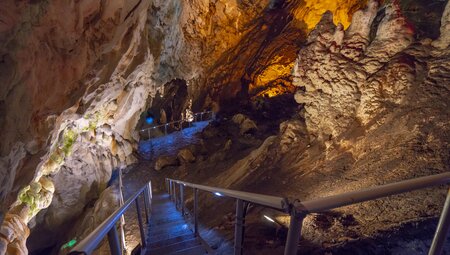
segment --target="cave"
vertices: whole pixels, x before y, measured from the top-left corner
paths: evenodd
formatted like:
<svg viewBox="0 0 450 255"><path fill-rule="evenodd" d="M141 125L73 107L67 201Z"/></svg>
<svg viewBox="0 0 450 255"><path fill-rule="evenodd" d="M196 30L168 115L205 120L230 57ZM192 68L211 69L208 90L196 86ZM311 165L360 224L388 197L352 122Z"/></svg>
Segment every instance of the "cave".
<svg viewBox="0 0 450 255"><path fill-rule="evenodd" d="M450 199L450 3L446 0L131 0L27 1L1 0L0 9L0 255L107 254L394 254L450 254L449 219Z"/></svg>

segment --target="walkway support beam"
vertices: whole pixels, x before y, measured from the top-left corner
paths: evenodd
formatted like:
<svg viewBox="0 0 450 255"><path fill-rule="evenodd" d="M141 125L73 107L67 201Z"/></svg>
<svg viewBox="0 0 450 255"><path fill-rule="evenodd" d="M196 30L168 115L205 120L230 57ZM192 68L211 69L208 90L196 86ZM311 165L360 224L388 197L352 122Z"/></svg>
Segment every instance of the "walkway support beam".
<svg viewBox="0 0 450 255"><path fill-rule="evenodd" d="M431 255L438 255L442 254L443 247L445 243L450 227L450 188L447 193L447 195L443 210L441 214L437 228L434 237L433 241L428 254Z"/></svg>
<svg viewBox="0 0 450 255"><path fill-rule="evenodd" d="M197 236L199 235L198 226L198 189L194 188L193 190L194 196L194 235Z"/></svg>
<svg viewBox="0 0 450 255"><path fill-rule="evenodd" d="M296 255L297 253L299 240L301 235L301 232L303 221L306 215L301 213L297 213L294 209L291 212L290 218L290 222L286 243L285 248L284 255Z"/></svg>
<svg viewBox="0 0 450 255"><path fill-rule="evenodd" d="M115 226L113 226L110 231L109 230L107 235L111 254L114 255L120 255L122 254L121 249L119 238L117 230Z"/></svg>
<svg viewBox="0 0 450 255"><path fill-rule="evenodd" d="M244 232L245 220L244 205L244 201L240 199L236 199L236 214L235 229L234 250L234 255L242 255L243 249Z"/></svg>
<svg viewBox="0 0 450 255"><path fill-rule="evenodd" d="M141 243L142 247L145 247L146 245L146 240L144 228L143 223L140 206L139 203L139 199L136 199L135 201L136 205L137 215L139 227L141 239Z"/></svg>

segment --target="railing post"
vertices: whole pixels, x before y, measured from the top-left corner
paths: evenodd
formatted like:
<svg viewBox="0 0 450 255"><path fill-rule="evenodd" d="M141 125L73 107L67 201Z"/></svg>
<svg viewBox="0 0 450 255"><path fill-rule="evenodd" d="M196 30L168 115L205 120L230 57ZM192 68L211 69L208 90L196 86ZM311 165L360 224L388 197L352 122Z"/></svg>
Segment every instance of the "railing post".
<svg viewBox="0 0 450 255"><path fill-rule="evenodd" d="M197 236L198 236L198 189L196 188L193 189L194 197L194 235Z"/></svg>
<svg viewBox="0 0 450 255"><path fill-rule="evenodd" d="M110 249L112 255L120 255L122 254L120 245L119 238L115 224L109 231L107 235Z"/></svg>
<svg viewBox="0 0 450 255"><path fill-rule="evenodd" d="M169 190L170 200L173 200L173 185L172 180L169 180Z"/></svg>
<svg viewBox="0 0 450 255"><path fill-rule="evenodd" d="M137 196L135 201L136 205L137 213L139 227L141 238L141 242L143 249L146 246L145 233L144 231L142 218L140 209L139 200Z"/></svg>
<svg viewBox="0 0 450 255"><path fill-rule="evenodd" d="M173 185L173 190L174 188L173 193L173 200L175 204L176 208L177 206L177 201L178 197L177 194L177 190L176 185L177 187L176 183L177 185L176 181Z"/></svg>
<svg viewBox="0 0 450 255"><path fill-rule="evenodd" d="M167 135L167 125L169 124L165 124L165 135Z"/></svg>
<svg viewBox="0 0 450 255"><path fill-rule="evenodd" d="M184 185L182 184L180 184L180 207L183 217L184 215L185 210L184 201Z"/></svg>
<svg viewBox="0 0 450 255"><path fill-rule="evenodd" d="M304 218L306 217L306 214L302 213L298 213L294 207L291 212L289 229L288 231L286 243L285 248L284 255L296 255L297 253L299 240L301 235L301 230Z"/></svg>
<svg viewBox="0 0 450 255"><path fill-rule="evenodd" d="M148 200L150 212L151 212L152 204L152 198L153 194L152 193L152 189L151 182L148 182L147 185L148 199L150 200Z"/></svg>
<svg viewBox="0 0 450 255"><path fill-rule="evenodd" d="M149 141L151 138L151 131L149 127L147 130L148 131Z"/></svg>
<svg viewBox="0 0 450 255"><path fill-rule="evenodd" d="M149 215L148 210L149 206L148 201L148 192L147 194L146 190L144 190L144 208L146 220L147 225L149 222Z"/></svg>
<svg viewBox="0 0 450 255"><path fill-rule="evenodd" d="M243 251L244 230L245 223L244 206L244 201L240 199L236 199L236 216L235 229L234 250L234 255L241 255Z"/></svg>
<svg viewBox="0 0 450 255"><path fill-rule="evenodd" d="M442 250L446 240L447 235L449 231L450 225L450 188L447 193L447 195L443 209L436 230L428 255L438 255L442 254Z"/></svg>

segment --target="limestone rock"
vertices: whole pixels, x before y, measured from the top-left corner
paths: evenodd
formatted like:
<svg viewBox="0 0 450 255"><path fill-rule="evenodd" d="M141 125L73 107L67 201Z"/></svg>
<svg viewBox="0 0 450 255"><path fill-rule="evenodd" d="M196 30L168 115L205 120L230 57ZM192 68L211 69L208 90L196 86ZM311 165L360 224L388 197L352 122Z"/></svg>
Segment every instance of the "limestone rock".
<svg viewBox="0 0 450 255"><path fill-rule="evenodd" d="M155 170L159 171L168 166L175 166L179 164L178 158L175 156L161 156L157 158L155 164Z"/></svg>
<svg viewBox="0 0 450 255"><path fill-rule="evenodd" d="M194 162L196 159L191 150L187 148L183 148L185 149L182 149L178 152L177 157L179 161L181 164L190 163Z"/></svg>
<svg viewBox="0 0 450 255"><path fill-rule="evenodd" d="M224 146L223 151L229 151L231 148L233 144L232 140L230 139L228 139Z"/></svg>
<svg viewBox="0 0 450 255"><path fill-rule="evenodd" d="M234 115L232 118L232 120L234 123L239 125L243 123L247 118L244 114L239 113L239 114Z"/></svg>
<svg viewBox="0 0 450 255"><path fill-rule="evenodd" d="M370 1L366 10L357 11L354 15L352 24L348 30L344 32L342 27L333 25L331 13L326 13L309 39L310 44L301 50L294 71L294 85L305 88L305 92L299 90L296 95L297 102L305 104L305 115L308 131L326 141L331 137L337 137L358 121L367 124L379 113L386 110L389 106L397 104L403 99L410 87L413 79L414 68L407 56L401 58L398 54L411 44L413 40L413 32L409 27L404 16L397 14L400 12L398 4L388 4L385 8L386 14L379 25L374 39L369 41L370 29L377 11L377 1Z"/></svg>
<svg viewBox="0 0 450 255"><path fill-rule="evenodd" d="M248 118L241 123L240 128L240 133L241 135L256 131L258 129L257 126L254 121Z"/></svg>
<svg viewBox="0 0 450 255"><path fill-rule="evenodd" d="M252 132L256 131L258 129L256 123L243 114L237 114L232 117L232 121L236 124L239 125L240 133L241 135Z"/></svg>
<svg viewBox="0 0 450 255"><path fill-rule="evenodd" d="M309 142L309 138L307 132L305 124L299 120L289 120L291 121L286 121L280 124L280 144L281 152L285 153L290 149L291 149L294 144L298 143L302 143L302 148L296 148L296 150L300 151L305 148Z"/></svg>
<svg viewBox="0 0 450 255"><path fill-rule="evenodd" d="M448 3L447 4L441 19L440 36L439 38L432 43L433 46L441 49L445 49L449 47L450 45L450 33L447 31L450 31L450 7Z"/></svg>
<svg viewBox="0 0 450 255"><path fill-rule="evenodd" d="M0 254L15 255L28 255L28 250L26 245L26 241L30 233L28 226L20 216L16 214L7 214L5 217L4 222L0 228Z"/></svg>

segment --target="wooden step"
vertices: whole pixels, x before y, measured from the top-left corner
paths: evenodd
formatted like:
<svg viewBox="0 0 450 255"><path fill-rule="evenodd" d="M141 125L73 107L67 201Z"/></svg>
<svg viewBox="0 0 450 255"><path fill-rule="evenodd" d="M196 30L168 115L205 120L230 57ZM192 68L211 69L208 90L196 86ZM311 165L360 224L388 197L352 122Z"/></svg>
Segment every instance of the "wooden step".
<svg viewBox="0 0 450 255"><path fill-rule="evenodd" d="M200 246L197 246L186 249L171 253L168 255L199 255L208 254L206 250L203 246L199 245Z"/></svg>
<svg viewBox="0 0 450 255"><path fill-rule="evenodd" d="M156 254L154 255L168 254L179 251L187 249L201 245L201 244L196 238L192 237L191 239L186 240L161 247L154 248L148 250L147 254Z"/></svg>
<svg viewBox="0 0 450 255"><path fill-rule="evenodd" d="M188 233L190 234L182 235L172 238L163 240L151 242L151 240L148 240L147 243L147 248L150 249L154 249L154 248L166 246L171 244L181 242L187 240L192 239L192 234Z"/></svg>
<svg viewBox="0 0 450 255"><path fill-rule="evenodd" d="M165 254L194 255L207 254L207 251L203 244L194 234L186 220L176 208L174 202L170 200L168 194L154 194L152 202L152 210L150 219L150 223L148 227L147 238L146 255L167 255Z"/></svg>

